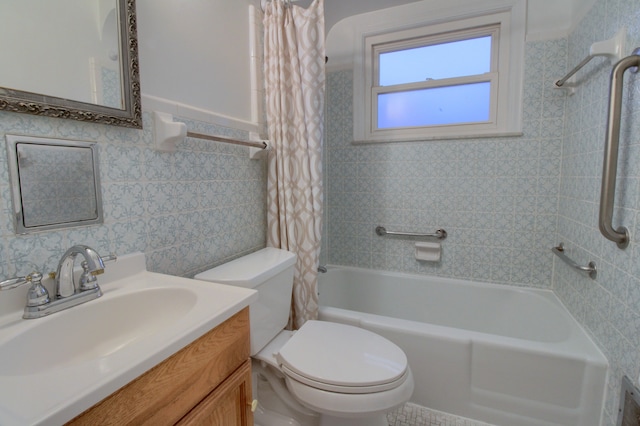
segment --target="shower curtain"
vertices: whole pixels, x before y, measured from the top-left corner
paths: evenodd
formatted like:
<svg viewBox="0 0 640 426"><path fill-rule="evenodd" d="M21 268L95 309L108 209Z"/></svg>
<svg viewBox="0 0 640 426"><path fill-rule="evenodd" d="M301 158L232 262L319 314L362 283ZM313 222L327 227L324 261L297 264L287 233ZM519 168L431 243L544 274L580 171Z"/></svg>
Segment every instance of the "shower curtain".
<svg viewBox="0 0 640 426"><path fill-rule="evenodd" d="M325 81L324 13L323 0L316 0L306 9L293 5L287 0L272 0L266 4L264 19L265 38L264 43L266 110L269 139L273 146L268 159L267 224L267 246L289 250L297 255L293 289L290 328L298 328L308 320L317 318L318 306L317 281L322 223L322 147Z"/></svg>

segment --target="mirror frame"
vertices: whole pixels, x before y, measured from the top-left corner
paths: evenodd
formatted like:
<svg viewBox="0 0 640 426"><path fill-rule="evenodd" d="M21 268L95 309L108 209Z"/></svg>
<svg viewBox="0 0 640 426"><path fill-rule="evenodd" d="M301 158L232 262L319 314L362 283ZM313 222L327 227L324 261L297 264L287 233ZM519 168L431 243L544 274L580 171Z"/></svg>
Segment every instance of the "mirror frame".
<svg viewBox="0 0 640 426"><path fill-rule="evenodd" d="M142 128L142 115L136 18L135 7L135 0L118 0L118 10L120 37L121 62L124 109L120 109L29 92L0 87L0 110L59 118L73 119L81 121L135 128Z"/></svg>

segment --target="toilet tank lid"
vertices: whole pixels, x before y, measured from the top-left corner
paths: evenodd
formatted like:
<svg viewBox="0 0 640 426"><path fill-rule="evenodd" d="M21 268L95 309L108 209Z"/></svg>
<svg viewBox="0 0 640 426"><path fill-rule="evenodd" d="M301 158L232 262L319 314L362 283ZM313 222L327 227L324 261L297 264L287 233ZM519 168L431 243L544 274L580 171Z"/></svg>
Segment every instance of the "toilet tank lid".
<svg viewBox="0 0 640 426"><path fill-rule="evenodd" d="M294 253L285 250L268 247L231 261L196 275L195 279L239 286L250 288L255 288L261 283L295 264L296 256Z"/></svg>

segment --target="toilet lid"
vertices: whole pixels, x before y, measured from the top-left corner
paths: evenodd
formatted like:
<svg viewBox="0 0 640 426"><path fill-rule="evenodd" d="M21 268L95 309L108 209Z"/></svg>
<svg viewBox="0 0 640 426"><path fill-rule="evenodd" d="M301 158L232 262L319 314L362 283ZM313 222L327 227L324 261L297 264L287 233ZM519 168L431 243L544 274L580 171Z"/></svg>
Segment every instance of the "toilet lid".
<svg viewBox="0 0 640 426"><path fill-rule="evenodd" d="M276 357L283 372L292 378L313 387L336 392L353 393L367 393L393 389L407 378L407 358L403 351L396 345L383 337L362 328L342 324L320 321L307 321L279 351Z"/></svg>

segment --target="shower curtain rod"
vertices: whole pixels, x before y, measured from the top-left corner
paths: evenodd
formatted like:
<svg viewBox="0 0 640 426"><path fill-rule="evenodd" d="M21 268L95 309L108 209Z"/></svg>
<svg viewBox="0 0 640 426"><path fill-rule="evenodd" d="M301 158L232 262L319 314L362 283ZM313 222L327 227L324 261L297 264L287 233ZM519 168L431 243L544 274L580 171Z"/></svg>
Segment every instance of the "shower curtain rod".
<svg viewBox="0 0 640 426"><path fill-rule="evenodd" d="M261 0L261 5L262 11L264 11L268 2L272 1L270 0ZM297 0L285 0L285 3L290 5L291 3L299 1Z"/></svg>

